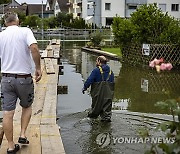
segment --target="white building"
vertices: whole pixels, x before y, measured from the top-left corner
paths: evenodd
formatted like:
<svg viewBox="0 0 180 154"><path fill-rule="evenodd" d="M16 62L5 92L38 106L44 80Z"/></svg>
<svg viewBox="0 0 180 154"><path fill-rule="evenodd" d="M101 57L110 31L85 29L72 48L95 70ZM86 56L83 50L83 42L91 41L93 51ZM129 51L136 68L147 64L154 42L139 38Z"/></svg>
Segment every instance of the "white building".
<svg viewBox="0 0 180 154"><path fill-rule="evenodd" d="M85 8L82 9L82 3L87 0L69 0L69 2L67 4L69 8L69 13L72 13L73 14L73 18L77 18L82 17L82 10L85 10Z"/></svg>
<svg viewBox="0 0 180 154"><path fill-rule="evenodd" d="M45 11L53 11L54 12L54 16L58 16L57 15L59 12L68 13L68 5L67 7L68 0L47 0L45 8Z"/></svg>
<svg viewBox="0 0 180 154"><path fill-rule="evenodd" d="M180 0L134 0L82 0L82 13L81 17L87 21L87 23L96 23L99 27L103 26L107 26L111 25L113 17L117 16L129 18L134 11L136 11L136 8L142 5L146 4L150 4L157 3L157 6L162 9L163 12L168 12L168 14L176 18L180 19L180 10L179 6L180 4ZM81 1L79 0L69 0L72 1Z"/></svg>
<svg viewBox="0 0 180 154"><path fill-rule="evenodd" d="M164 12L168 12L169 15L174 17L178 19L180 19L180 0L148 0L148 4L157 3L157 6Z"/></svg>
<svg viewBox="0 0 180 154"><path fill-rule="evenodd" d="M96 25L100 27L103 26L107 26L111 25L114 16L115 17L117 15L124 17L125 17L125 11L124 13L125 4L125 0L110 0L112 1L106 0L83 0L82 3L82 18L83 18L88 22L92 23L96 23Z"/></svg>

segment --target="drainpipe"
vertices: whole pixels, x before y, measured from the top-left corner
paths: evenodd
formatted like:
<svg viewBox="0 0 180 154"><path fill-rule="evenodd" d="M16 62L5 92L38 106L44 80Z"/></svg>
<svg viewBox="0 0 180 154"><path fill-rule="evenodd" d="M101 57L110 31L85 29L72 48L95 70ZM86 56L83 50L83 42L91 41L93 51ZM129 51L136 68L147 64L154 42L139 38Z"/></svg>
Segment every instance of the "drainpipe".
<svg viewBox="0 0 180 154"><path fill-rule="evenodd" d="M126 18L126 14L127 16L126 12L127 0L125 0L125 10L124 8L125 11L124 16L125 14L124 18Z"/></svg>

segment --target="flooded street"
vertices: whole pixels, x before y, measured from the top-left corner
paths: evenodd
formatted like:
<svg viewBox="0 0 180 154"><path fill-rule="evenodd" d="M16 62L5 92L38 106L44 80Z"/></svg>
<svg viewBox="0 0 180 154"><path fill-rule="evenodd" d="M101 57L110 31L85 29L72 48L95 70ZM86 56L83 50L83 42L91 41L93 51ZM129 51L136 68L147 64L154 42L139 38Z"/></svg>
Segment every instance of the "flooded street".
<svg viewBox="0 0 180 154"><path fill-rule="evenodd" d="M137 131L138 131L140 127L145 126L149 127L151 131L157 124L160 120L153 120L152 117L163 119L169 119L168 111L163 111L153 105L158 101L162 101L171 98L178 98L180 91L180 73L175 71L157 74L154 70L150 70L134 67L130 67L117 61L111 60L110 59L109 64L115 75L115 97L114 95L112 122L107 124L100 122L100 120L91 120L87 118L87 112L91 105L91 98L88 91L83 95L81 91L83 86L83 83L87 78L95 66L95 62L97 55L94 55L83 52L80 49L85 43L64 43L62 49L62 57L61 62L64 67L63 71L63 75L60 75L59 85L64 85L68 86L68 94L64 94L58 95L57 113L59 118L58 123L60 125L62 138L65 148L66 154L84 154L88 153L95 154L112 154L117 153L132 154L130 153L137 154L144 153L150 144L132 143L127 143L117 142L117 139L123 137L138 137ZM153 135L160 137L162 134L159 132ZM147 118L142 118L145 113ZM148 121L149 117L151 117L151 121Z"/></svg>

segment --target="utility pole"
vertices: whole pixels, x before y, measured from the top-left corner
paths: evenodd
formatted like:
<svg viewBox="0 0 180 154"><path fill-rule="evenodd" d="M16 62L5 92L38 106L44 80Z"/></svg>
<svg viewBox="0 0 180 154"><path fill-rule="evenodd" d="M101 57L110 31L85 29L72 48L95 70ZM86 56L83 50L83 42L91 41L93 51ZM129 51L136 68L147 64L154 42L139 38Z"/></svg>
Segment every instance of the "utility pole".
<svg viewBox="0 0 180 154"><path fill-rule="evenodd" d="M95 30L95 9L96 5L94 1L92 7L93 5L93 10L94 22L93 24L94 28L94 32Z"/></svg>
<svg viewBox="0 0 180 154"><path fill-rule="evenodd" d="M6 4L3 4L3 17L4 15L4 5Z"/></svg>

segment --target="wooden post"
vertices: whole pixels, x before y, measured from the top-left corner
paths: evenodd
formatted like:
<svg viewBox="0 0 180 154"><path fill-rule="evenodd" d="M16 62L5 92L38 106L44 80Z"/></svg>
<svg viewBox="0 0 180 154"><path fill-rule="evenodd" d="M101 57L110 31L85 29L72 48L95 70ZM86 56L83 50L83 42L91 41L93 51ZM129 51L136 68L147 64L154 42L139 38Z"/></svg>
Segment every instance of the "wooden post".
<svg viewBox="0 0 180 154"><path fill-rule="evenodd" d="M66 86L58 85L57 88L57 93L60 94L68 94L68 86L64 85Z"/></svg>
<svg viewBox="0 0 180 154"><path fill-rule="evenodd" d="M1 144L3 139L4 131L3 132L3 127L4 126L0 125L0 146Z"/></svg>

